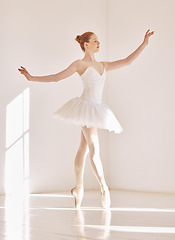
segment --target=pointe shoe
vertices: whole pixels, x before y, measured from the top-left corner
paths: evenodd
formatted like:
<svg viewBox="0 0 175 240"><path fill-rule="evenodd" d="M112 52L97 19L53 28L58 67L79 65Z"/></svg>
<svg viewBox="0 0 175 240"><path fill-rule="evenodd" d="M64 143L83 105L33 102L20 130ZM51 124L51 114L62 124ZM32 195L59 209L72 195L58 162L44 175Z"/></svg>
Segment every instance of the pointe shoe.
<svg viewBox="0 0 175 240"><path fill-rule="evenodd" d="M102 206L105 208L110 208L111 203L110 194L108 187L101 187L101 198Z"/></svg>
<svg viewBox="0 0 175 240"><path fill-rule="evenodd" d="M71 188L71 193L75 198L75 207L78 208L79 208L83 199L84 193L84 188L83 184L82 184L75 186L72 190Z"/></svg>

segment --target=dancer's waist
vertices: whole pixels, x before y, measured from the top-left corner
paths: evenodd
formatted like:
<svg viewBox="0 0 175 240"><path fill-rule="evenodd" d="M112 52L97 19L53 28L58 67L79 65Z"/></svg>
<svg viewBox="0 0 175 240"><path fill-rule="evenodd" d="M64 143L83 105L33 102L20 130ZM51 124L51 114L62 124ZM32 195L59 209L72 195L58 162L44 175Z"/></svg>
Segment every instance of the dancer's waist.
<svg viewBox="0 0 175 240"><path fill-rule="evenodd" d="M82 93L82 95L80 97L85 100L91 101L99 103L101 103L101 96L99 96L95 95L95 96L91 94Z"/></svg>

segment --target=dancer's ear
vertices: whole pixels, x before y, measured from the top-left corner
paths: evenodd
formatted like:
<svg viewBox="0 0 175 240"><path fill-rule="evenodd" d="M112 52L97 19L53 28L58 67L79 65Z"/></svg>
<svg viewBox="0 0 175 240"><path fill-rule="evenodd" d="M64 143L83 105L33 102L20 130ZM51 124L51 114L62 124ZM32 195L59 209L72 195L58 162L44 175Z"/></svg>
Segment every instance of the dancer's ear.
<svg viewBox="0 0 175 240"><path fill-rule="evenodd" d="M84 48L88 47L88 43L86 42L84 42Z"/></svg>

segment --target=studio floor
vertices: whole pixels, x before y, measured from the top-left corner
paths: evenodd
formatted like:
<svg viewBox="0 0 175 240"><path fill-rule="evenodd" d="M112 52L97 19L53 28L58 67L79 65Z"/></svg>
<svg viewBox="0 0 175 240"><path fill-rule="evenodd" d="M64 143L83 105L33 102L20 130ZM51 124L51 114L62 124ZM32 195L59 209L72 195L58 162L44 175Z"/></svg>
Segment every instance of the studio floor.
<svg viewBox="0 0 175 240"><path fill-rule="evenodd" d="M117 191L111 190L111 208L108 210L104 210L101 205L100 198L100 191L87 191L85 188L84 198L80 210L74 209L74 198L69 192L42 194L31 194L25 197L21 196L0 196L0 240L88 240L105 239L126 240L175 240L175 194L167 194L145 193L121 191Z"/></svg>

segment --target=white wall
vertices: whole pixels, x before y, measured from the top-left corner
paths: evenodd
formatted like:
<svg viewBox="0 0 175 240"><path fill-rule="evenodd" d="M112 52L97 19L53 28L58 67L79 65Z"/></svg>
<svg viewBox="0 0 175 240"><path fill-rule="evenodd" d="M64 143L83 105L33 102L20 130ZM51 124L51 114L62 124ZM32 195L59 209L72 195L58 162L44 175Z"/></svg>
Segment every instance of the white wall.
<svg viewBox="0 0 175 240"><path fill-rule="evenodd" d="M108 73L108 103L111 107L121 123L124 131L118 136L111 135L109 139L110 179L110 184L111 188L135 190L140 191L167 192L175 192L175 150L174 146L175 126L175 107L174 109L175 96L174 92L175 86L174 54L175 48L175 34L174 27L175 17L174 13L175 5L175 1L153 1L149 0L145 1L136 0L128 1L126 0L122 1L110 0L108 8L108 52L109 60L115 60L127 57L131 53L142 43L147 29L154 30L155 34L150 39L149 44L134 62L129 66Z"/></svg>
<svg viewBox="0 0 175 240"><path fill-rule="evenodd" d="M155 31L155 35L150 39L150 43L137 59L129 66L112 72L108 72L103 95L103 99L113 111L123 127L123 132L119 135L99 129L101 156L107 182L111 188L145 191L166 192L175 192L174 182L175 156L173 136L175 132L174 122L175 116L173 105L174 101L174 77L173 60L174 40L173 23L175 19L173 14L174 2L170 1L144 1L92 0L88 1L78 0L46 1L34 0L27 2L19 0L13 2L3 2L0 9L1 23L0 27L1 37L0 42L1 62L0 75L1 80L0 111L0 193L4 193L4 174L7 154L12 148L11 155L13 161L13 153L17 151L16 160L26 160L27 151L26 150L27 142L24 138L29 135L30 192L48 192L62 190L69 190L75 184L74 167L74 160L80 139L80 127L70 125L53 118L52 114L63 104L71 98L81 95L82 85L80 77L76 74L58 83L45 83L29 82L16 70L22 65L33 75L39 76L52 74L60 71L67 67L72 61L82 58L83 54L78 44L74 39L77 34L81 34L86 31L94 31L98 36L101 42L101 52L96 55L96 60L116 60L126 57L131 53L142 43L145 32L148 28ZM24 129L23 121L19 121L26 107L23 94L26 89L29 90L30 97L29 128ZM88 158L85 170L85 182L86 188L95 188L99 187L96 179L92 172ZM7 107L12 105L17 104L17 109L12 114L12 124L7 123ZM16 136L11 139L11 145L7 146L6 142L7 138L12 137L15 132ZM14 167L16 162L12 162ZM9 170L13 173L13 169Z"/></svg>

